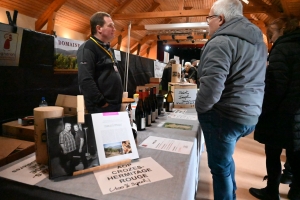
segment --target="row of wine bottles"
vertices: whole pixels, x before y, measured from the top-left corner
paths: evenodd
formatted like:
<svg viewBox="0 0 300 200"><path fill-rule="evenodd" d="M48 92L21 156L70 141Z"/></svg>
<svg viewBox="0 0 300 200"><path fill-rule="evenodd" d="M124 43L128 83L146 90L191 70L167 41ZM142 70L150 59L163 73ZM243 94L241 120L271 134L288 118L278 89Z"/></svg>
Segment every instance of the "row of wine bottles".
<svg viewBox="0 0 300 200"><path fill-rule="evenodd" d="M161 113L161 107L159 107L158 101L156 95L156 87L150 88L150 92L148 87L147 89L146 87L145 91L139 90L138 95L139 93L139 99L136 107L135 114L135 120L137 127L137 131L145 130L147 126L148 128L153 122L154 124L156 120ZM173 107L173 99L170 88L166 99L166 110L167 112L171 112Z"/></svg>

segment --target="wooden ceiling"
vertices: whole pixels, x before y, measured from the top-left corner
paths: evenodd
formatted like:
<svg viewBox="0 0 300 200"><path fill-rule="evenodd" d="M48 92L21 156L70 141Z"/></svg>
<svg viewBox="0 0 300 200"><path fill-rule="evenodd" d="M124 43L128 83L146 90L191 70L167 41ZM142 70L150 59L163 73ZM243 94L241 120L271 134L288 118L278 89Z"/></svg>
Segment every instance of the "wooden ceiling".
<svg viewBox="0 0 300 200"><path fill-rule="evenodd" d="M144 25L153 24L165 24L195 22L205 22L205 16L207 16L214 0L87 0L7 0L0 0L0 7L6 8L12 10L16 10L20 13L33 18L37 19L35 26L36 31L46 32L52 35L54 24L58 26L64 27L84 34L88 37L90 33L89 19L92 14L98 11L104 11L111 14L117 28L116 36L111 45L118 49L121 46L127 46L128 26L131 22L130 43L131 52L135 52L138 50L146 51L151 45L155 41L159 39L167 41L169 43L175 43L176 40L180 41L180 44L205 43L206 34L193 31L189 33L187 32L178 34L166 29L162 32L150 32L146 30ZM243 2L244 10L244 15L252 22L261 28L265 32L265 24L282 14L293 15L300 19L300 0L249 0L249 5ZM193 40L187 38L188 35L193 35ZM46 25L47 23L47 30L40 30Z"/></svg>

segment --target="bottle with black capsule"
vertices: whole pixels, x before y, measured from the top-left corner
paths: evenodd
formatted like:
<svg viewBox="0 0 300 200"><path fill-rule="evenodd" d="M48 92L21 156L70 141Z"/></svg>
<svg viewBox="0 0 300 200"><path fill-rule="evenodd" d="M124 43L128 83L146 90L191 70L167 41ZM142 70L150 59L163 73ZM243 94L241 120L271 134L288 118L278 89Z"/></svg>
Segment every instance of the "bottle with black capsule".
<svg viewBox="0 0 300 200"><path fill-rule="evenodd" d="M128 114L131 126L132 126L133 122L132 115L132 110L131 103L130 103L126 106L126 110Z"/></svg>
<svg viewBox="0 0 300 200"><path fill-rule="evenodd" d="M146 125L147 127L151 126L151 122L152 112L149 100L149 88L145 88L145 92L144 105L146 116Z"/></svg>
<svg viewBox="0 0 300 200"><path fill-rule="evenodd" d="M145 118L145 114L143 102L143 94L142 90L139 90L139 99L136 107L135 114L135 122L137 126L137 130L140 131L145 130L146 122Z"/></svg>
<svg viewBox="0 0 300 200"><path fill-rule="evenodd" d="M153 95L153 87L150 88L150 93L149 100L152 112L151 119L151 123L155 123L156 115L156 107Z"/></svg>
<svg viewBox="0 0 300 200"><path fill-rule="evenodd" d="M156 87L153 87L153 99L155 103L156 109L155 108L156 115L156 119L158 119L158 103L156 93Z"/></svg>

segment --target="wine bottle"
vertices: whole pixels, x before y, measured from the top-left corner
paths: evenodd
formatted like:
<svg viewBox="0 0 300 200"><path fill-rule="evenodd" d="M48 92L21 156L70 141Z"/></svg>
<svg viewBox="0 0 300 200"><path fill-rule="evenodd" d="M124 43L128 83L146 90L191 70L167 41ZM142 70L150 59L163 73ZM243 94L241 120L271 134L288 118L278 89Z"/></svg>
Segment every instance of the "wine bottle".
<svg viewBox="0 0 300 200"><path fill-rule="evenodd" d="M142 90L139 90L139 98L138 103L136 107L135 114L135 121L137 126L137 130L140 131L145 130L145 115L143 101L143 94Z"/></svg>
<svg viewBox="0 0 300 200"><path fill-rule="evenodd" d="M162 90L162 84L159 84L159 94L157 95L158 109L158 115L160 115L164 113L163 108L164 108L163 103L164 105L164 98Z"/></svg>
<svg viewBox="0 0 300 200"><path fill-rule="evenodd" d="M149 99L152 112L151 118L151 122L154 123L155 123L156 115L156 107L153 95L153 87L151 87L150 90L150 94Z"/></svg>
<svg viewBox="0 0 300 200"><path fill-rule="evenodd" d="M173 101L172 93L171 88L171 86L169 86L168 93L166 99L166 112L172 112L174 104Z"/></svg>
<svg viewBox="0 0 300 200"><path fill-rule="evenodd" d="M156 119L158 119L158 103L156 95L156 87L153 87L153 99L155 103L156 109L155 108L156 115Z"/></svg>
<svg viewBox="0 0 300 200"><path fill-rule="evenodd" d="M144 104L146 116L146 125L147 127L151 126L151 120L152 112L149 100L149 88L145 88L145 97Z"/></svg>
<svg viewBox="0 0 300 200"><path fill-rule="evenodd" d="M128 113L129 118L131 126L132 126L133 122L132 117L132 110L131 103L130 103L126 106L126 110Z"/></svg>

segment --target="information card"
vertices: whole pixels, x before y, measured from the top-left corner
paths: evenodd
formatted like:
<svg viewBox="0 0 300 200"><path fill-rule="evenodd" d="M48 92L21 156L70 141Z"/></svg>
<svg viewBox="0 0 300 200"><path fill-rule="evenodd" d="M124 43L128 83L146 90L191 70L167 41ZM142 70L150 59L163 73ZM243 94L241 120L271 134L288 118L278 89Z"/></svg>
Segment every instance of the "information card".
<svg viewBox="0 0 300 200"><path fill-rule="evenodd" d="M46 165L41 165L36 163L36 158L35 156L31 156L31 157L20 162L4 170L0 171L0 176L8 179L27 184L32 185L34 185L44 179L48 177L48 170Z"/></svg>
<svg viewBox="0 0 300 200"><path fill-rule="evenodd" d="M140 161L132 163L118 166L118 167L103 171L94 172L94 174L101 190L104 195L140 186L151 183L174 177L154 160L150 157L147 158L139 159Z"/></svg>
<svg viewBox="0 0 300 200"><path fill-rule="evenodd" d="M166 151L177 153L186 154L190 154L193 144L193 142L178 140L168 138L164 138L152 136L150 136L139 145L142 147L149 148Z"/></svg>

